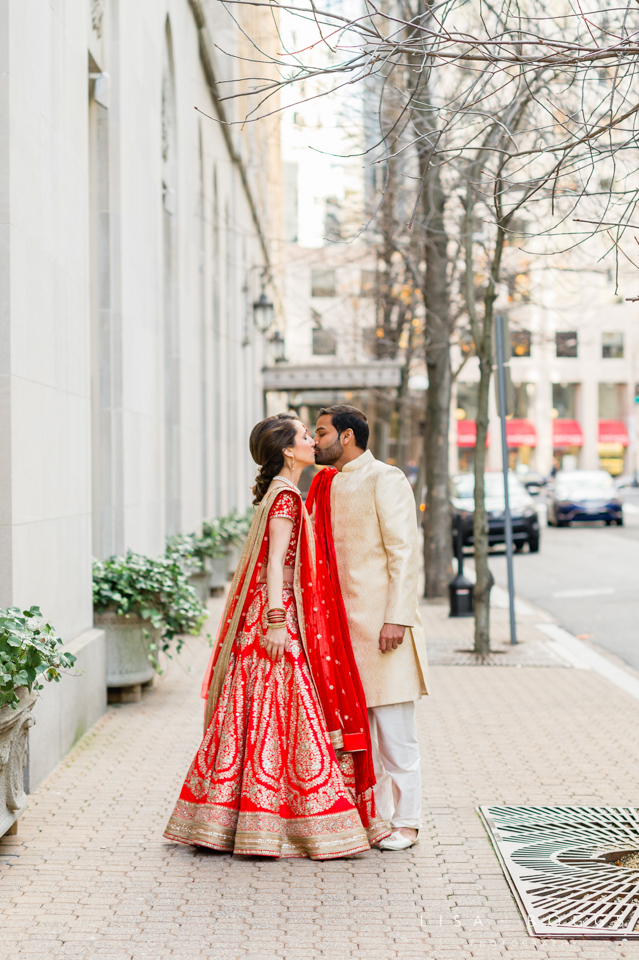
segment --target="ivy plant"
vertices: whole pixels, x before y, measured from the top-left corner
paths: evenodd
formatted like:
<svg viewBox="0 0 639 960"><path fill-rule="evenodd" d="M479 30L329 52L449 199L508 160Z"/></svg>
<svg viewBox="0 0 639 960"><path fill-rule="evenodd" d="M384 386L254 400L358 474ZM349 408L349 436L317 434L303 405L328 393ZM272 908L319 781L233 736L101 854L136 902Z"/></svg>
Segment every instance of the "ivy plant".
<svg viewBox="0 0 639 960"><path fill-rule="evenodd" d="M16 691L22 687L38 691L44 689L41 680L60 682L61 671L72 667L76 660L72 654L61 650L62 640L55 633L51 625L43 619L40 609L35 605L22 613L18 607L0 608L0 708L8 704L15 709L20 702Z"/></svg>
<svg viewBox="0 0 639 960"><path fill-rule="evenodd" d="M247 535L253 518L254 512L253 508L249 508L244 515L239 514L234 510L230 514L215 521L218 525L219 536L222 543L226 546L233 544L239 545L243 543Z"/></svg>
<svg viewBox="0 0 639 960"><path fill-rule="evenodd" d="M206 556L215 559L221 558L226 554L227 542L223 534L223 518L216 518L202 523L202 532L200 538L202 549L206 552Z"/></svg>
<svg viewBox="0 0 639 960"><path fill-rule="evenodd" d="M204 572L207 553L203 547L201 540L196 534L177 534L167 538L165 556L169 559L179 563L187 577Z"/></svg>
<svg viewBox="0 0 639 960"><path fill-rule="evenodd" d="M182 645L181 634L198 634L207 615L194 590L188 583L187 575L177 553L156 559L128 551L125 555L111 557L103 561L93 560L93 591L94 607L98 612L113 608L118 615L135 614L161 630L160 646L164 653L168 651L173 640L176 640L176 652L180 652Z"/></svg>

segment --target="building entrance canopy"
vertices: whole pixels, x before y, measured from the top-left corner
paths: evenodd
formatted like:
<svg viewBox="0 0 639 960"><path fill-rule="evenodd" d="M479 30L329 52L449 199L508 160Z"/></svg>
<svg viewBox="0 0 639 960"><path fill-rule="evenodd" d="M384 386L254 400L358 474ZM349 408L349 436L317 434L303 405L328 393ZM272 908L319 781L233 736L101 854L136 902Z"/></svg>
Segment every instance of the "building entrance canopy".
<svg viewBox="0 0 639 960"><path fill-rule="evenodd" d="M457 421L457 446L463 448L471 448L475 446L476 442L476 421L463 419ZM490 434L488 432L486 443L487 447L490 443Z"/></svg>
<svg viewBox="0 0 639 960"><path fill-rule="evenodd" d="M583 434L580 425L576 420L564 419L555 419L553 422L553 445L555 448L568 447L579 447L583 446Z"/></svg>
<svg viewBox="0 0 639 960"><path fill-rule="evenodd" d="M626 448L629 444L629 436L625 425L622 421L610 420L600 420L598 427L598 442L602 444L620 444Z"/></svg>
<svg viewBox="0 0 639 960"><path fill-rule="evenodd" d="M373 361L367 365L359 364L344 365L336 364L325 365L321 364L307 365L282 364L275 367L267 367L263 369L264 387L266 391L333 390L350 390L386 387L395 389L400 385L401 367L398 362L380 361Z"/></svg>
<svg viewBox="0 0 639 960"><path fill-rule="evenodd" d="M537 443L537 436L535 428L532 422L527 419L516 419L506 420L506 431L508 447L518 447L523 446L536 447Z"/></svg>

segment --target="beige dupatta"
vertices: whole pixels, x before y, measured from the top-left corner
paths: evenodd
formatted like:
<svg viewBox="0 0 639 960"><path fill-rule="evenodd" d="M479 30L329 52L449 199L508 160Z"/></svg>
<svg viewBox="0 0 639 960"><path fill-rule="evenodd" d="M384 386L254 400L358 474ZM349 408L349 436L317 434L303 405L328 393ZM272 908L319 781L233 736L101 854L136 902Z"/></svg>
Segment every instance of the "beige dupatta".
<svg viewBox="0 0 639 960"><path fill-rule="evenodd" d="M256 569L266 531L270 509L277 495L285 490L300 496L301 518L311 550L312 559L315 564L314 535L311 523L299 493L290 486L276 478L272 482L267 492L258 506L239 562L234 576L214 647L202 686L202 697L207 700L204 725L205 730L210 723L221 693L229 666L232 648L236 638L249 590L257 575ZM303 532L301 526L297 544L294 573L294 583L301 642L306 654L306 636L302 598L304 587L301 581L300 547Z"/></svg>

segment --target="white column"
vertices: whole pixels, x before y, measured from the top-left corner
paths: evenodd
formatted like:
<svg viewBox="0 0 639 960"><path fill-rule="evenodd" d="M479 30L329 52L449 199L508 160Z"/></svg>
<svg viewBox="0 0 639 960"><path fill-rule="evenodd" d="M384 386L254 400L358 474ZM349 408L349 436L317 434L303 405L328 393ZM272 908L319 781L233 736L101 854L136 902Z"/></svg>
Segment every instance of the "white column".
<svg viewBox="0 0 639 960"><path fill-rule="evenodd" d="M537 445L535 458L536 470L547 476L551 473L553 462L553 430L552 407L552 386L548 364L542 362L537 365L538 377L535 388L534 411L534 421L537 434Z"/></svg>
<svg viewBox="0 0 639 960"><path fill-rule="evenodd" d="M580 459L580 468L585 469L599 469L599 460L597 448L598 438L598 382L594 373L593 365L584 363L583 368L584 374L580 389L578 404L578 417L584 436L584 442Z"/></svg>
<svg viewBox="0 0 639 960"><path fill-rule="evenodd" d="M457 420L456 416L457 404L457 382L453 380L451 392L450 417L449 440L449 472L451 476L459 472L459 463L457 441Z"/></svg>
<svg viewBox="0 0 639 960"><path fill-rule="evenodd" d="M490 442L487 454L487 470L502 470L501 439L501 426L497 408L496 395L496 371L494 371L491 379L489 397L489 426Z"/></svg>

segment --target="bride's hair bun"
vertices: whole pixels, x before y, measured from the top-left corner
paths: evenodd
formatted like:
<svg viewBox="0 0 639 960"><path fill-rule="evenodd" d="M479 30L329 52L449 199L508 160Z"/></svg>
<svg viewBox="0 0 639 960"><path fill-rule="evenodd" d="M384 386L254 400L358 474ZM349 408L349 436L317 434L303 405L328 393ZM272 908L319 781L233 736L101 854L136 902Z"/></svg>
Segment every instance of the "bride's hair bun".
<svg viewBox="0 0 639 960"><path fill-rule="evenodd" d="M298 419L294 414L282 413L267 418L259 422L253 429L250 436L250 451L254 461L260 465L256 478L256 482L252 490L254 497L253 504L257 505L263 498L272 480L282 469L284 462L283 450L295 445Z"/></svg>

